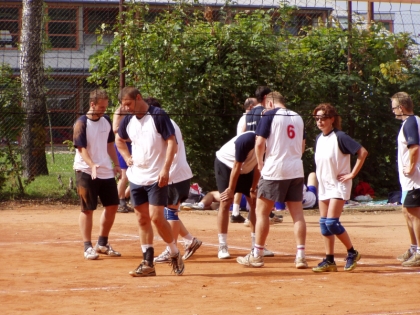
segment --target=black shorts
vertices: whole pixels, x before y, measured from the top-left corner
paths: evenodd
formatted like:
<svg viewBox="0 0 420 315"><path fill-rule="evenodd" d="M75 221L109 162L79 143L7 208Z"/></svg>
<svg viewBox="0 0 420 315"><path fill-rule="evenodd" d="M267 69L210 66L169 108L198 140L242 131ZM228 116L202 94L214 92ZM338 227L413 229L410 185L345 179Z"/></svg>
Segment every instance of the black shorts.
<svg viewBox="0 0 420 315"><path fill-rule="evenodd" d="M283 202L292 201L290 202L298 201L302 202L303 198L303 192L304 178L300 178L284 180L267 180L260 178L258 186L257 198L263 197L269 200L279 202Z"/></svg>
<svg viewBox="0 0 420 315"><path fill-rule="evenodd" d="M116 181L115 178L103 179L97 178L93 180L90 174L85 173L81 171L75 171L76 182L76 186L78 195L79 195L81 206L82 211L94 210L97 208L98 198L99 197L104 207L118 205L119 201Z"/></svg>
<svg viewBox="0 0 420 315"><path fill-rule="evenodd" d="M214 164L215 174L218 191L221 193L225 191L228 188L230 179L231 172L231 168L230 168L216 158ZM251 190L254 174L253 169L250 173L246 174L240 174L238 178L236 186L234 190L235 194L238 192L250 197L250 188Z"/></svg>
<svg viewBox="0 0 420 315"><path fill-rule="evenodd" d="M168 196L168 186L159 187L157 182L151 185L143 186L134 184L130 182L131 201L134 207L141 205L145 203L149 203L150 205L159 206L167 206Z"/></svg>
<svg viewBox="0 0 420 315"><path fill-rule="evenodd" d="M189 195L190 185L190 179L184 181L182 181L168 186L168 205L176 205L183 202L187 199Z"/></svg>

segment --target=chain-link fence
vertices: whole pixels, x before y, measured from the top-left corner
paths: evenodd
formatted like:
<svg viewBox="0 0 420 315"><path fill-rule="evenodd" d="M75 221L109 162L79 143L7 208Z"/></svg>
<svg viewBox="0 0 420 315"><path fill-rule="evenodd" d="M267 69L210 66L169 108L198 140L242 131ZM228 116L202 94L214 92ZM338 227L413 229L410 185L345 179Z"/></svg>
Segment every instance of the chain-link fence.
<svg viewBox="0 0 420 315"><path fill-rule="evenodd" d="M98 86L110 89L111 79L107 76L87 82L90 74L98 68L92 68L92 57L113 42L117 32L122 29L127 15L120 15L121 10L126 13L133 9L133 2L113 0L47 1L6 0L0 6L0 64L2 68L0 90L1 140L0 173L0 191L24 190L25 180L29 188L37 182L37 176L43 175L62 188L67 186L66 178L51 165L58 163L50 155L69 150L65 142L72 139L72 127L75 120L89 109L88 95L90 91ZM261 10L271 15L270 35L277 36L304 37L310 30L322 26L347 30L355 28L368 30L372 25L380 25L382 34L407 32L412 41L408 49L410 58L417 58L418 50L417 43L420 32L420 5L403 0L399 1L361 2L302 0L278 1L269 0L223 1L204 0L190 2L187 11L190 16L197 14L210 24L220 22L224 25L240 23L235 17L241 14L252 14ZM151 31L145 25L154 23L167 13L176 11L181 2L159 1L137 1L138 23L134 25L144 33ZM112 74L114 82L124 78L119 71L120 61L119 50L115 49L111 56L108 76ZM42 62L41 80L37 69L25 72L28 67L28 54L40 54ZM28 34L39 29L37 25L42 29L41 44L25 48ZM252 94L247 86L247 93L227 92L236 96L228 102L236 102L236 110L228 113L239 116L242 110L237 106L244 101L244 96ZM29 139L26 144L22 145L25 134L40 133L38 125L42 127L44 140ZM38 22L34 21L36 13L31 6L44 6ZM125 38L120 42L124 56L130 59L131 53L123 50L130 45L124 43ZM277 68L270 75L275 78L287 75ZM66 177L71 177L71 160L66 162ZM27 86L34 85L42 88L37 96ZM233 45L225 50L231 54L241 47ZM47 158L34 153L41 148L47 152ZM254 85L267 84L267 80L254 79ZM281 10L287 7L288 19L281 17ZM223 137L231 136L233 128L228 127ZM116 95L113 95L110 107L115 106ZM200 176L200 167L194 169L196 177ZM213 76L206 69L201 76ZM258 64L260 55L256 54L253 61ZM274 79L270 84L275 88L279 86ZM25 30L25 23L34 23ZM213 153L206 152L202 154L213 157ZM190 69L185 69L186 80ZM191 23L186 15L185 24ZM133 84L133 79L128 78L129 83ZM35 113L34 119L28 118ZM305 95L300 95L301 99L305 99ZM295 102L304 104L303 100ZM238 81L238 91L241 85Z"/></svg>

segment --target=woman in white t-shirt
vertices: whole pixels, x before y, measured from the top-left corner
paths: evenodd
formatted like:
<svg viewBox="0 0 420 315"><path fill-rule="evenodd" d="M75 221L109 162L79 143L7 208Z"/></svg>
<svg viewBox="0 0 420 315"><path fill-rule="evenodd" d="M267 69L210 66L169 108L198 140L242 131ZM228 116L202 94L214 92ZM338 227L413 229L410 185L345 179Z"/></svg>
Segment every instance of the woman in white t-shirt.
<svg viewBox="0 0 420 315"><path fill-rule="evenodd" d="M334 251L335 235L343 244L347 250L346 264L344 268L345 271L352 271L356 266L358 261L361 257L360 253L354 249L348 233L340 223L340 217L346 200L350 199L350 195L352 186L352 179L357 175L363 164L366 158L368 153L366 149L341 130L341 118L334 107L329 104L320 104L314 109L313 113L317 126L322 132L317 136L315 144L315 151L316 173L318 181L318 203L321 217L319 222L325 245L326 251L326 257L318 266L313 268L313 272L322 272L337 271L337 267L334 260ZM357 159L353 169L351 169L350 160L350 155L357 155Z"/></svg>

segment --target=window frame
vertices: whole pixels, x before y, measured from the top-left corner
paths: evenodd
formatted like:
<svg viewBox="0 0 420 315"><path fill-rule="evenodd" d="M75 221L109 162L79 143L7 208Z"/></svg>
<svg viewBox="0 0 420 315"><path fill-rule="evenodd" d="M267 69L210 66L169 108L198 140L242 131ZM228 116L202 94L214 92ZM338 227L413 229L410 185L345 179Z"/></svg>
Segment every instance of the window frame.
<svg viewBox="0 0 420 315"><path fill-rule="evenodd" d="M51 5L46 8L46 13L48 16L48 20L45 26L45 33L51 44L51 36L56 37L60 36L61 37L75 37L76 41L75 42L75 47L65 48L67 47L49 47L48 50L63 50L68 51L75 50L79 50L80 46L79 35L80 28L79 13L79 6L63 6ZM66 20L51 20L48 14L50 9L71 9L75 10L76 15L75 17L76 21L70 20L72 21ZM75 34L55 34L49 35L49 23L75 23Z"/></svg>
<svg viewBox="0 0 420 315"><path fill-rule="evenodd" d="M109 11L111 12L116 10L117 14L116 18L118 18L119 11L119 7L84 7L83 10L83 30L84 34L90 35L94 35L97 33L93 32L89 32L89 12L96 11L104 11L102 12ZM112 28L113 27L117 24L117 21L115 20L114 24L110 24ZM107 21L106 22L102 22L101 24L103 23L108 24Z"/></svg>
<svg viewBox="0 0 420 315"><path fill-rule="evenodd" d="M392 33L394 33L394 20L389 20L381 19L375 20L377 19L373 20L378 23L382 23L385 27L385 24L389 24L389 29L388 31Z"/></svg>
<svg viewBox="0 0 420 315"><path fill-rule="evenodd" d="M4 47L0 46L0 50L18 50L18 47L20 43L22 26L22 6L16 5L9 5L7 4L3 7L6 9L17 9L18 11L18 19L16 20L9 20L3 19L0 21L9 22L17 22L18 24L18 33L10 33L11 36L17 36L17 43L18 43L17 47Z"/></svg>

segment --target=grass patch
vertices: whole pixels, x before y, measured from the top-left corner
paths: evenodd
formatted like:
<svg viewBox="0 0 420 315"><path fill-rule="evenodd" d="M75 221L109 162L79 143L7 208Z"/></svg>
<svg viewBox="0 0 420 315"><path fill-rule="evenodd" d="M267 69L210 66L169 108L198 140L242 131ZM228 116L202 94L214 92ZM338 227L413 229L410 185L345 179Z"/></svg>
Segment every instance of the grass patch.
<svg viewBox="0 0 420 315"><path fill-rule="evenodd" d="M15 189L12 190L10 185L7 185L2 193L5 200L28 199L43 199L47 201L57 201L76 202L78 198L74 189L70 191L69 186L70 177L73 181L73 188L75 188L75 176L73 168L74 153L54 153L55 161L53 163L52 155L47 152L46 155L49 174L48 176L39 176L33 181L24 187L24 195L21 197ZM62 185L58 179L59 175L61 179Z"/></svg>

